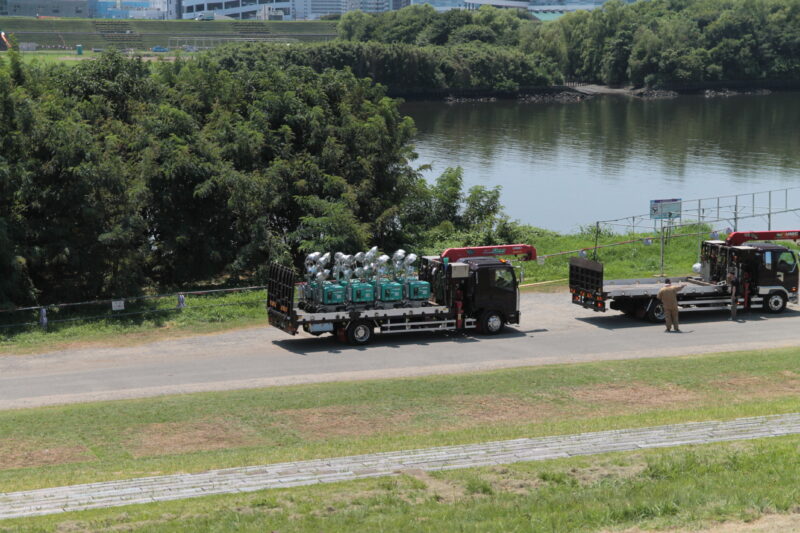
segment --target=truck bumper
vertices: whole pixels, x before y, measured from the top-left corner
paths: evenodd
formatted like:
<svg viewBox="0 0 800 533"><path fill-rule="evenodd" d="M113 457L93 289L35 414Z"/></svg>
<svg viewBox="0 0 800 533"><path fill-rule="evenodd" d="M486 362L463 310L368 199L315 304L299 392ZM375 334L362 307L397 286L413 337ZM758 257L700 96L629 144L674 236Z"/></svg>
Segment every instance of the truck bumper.
<svg viewBox="0 0 800 533"><path fill-rule="evenodd" d="M600 296L597 296L589 292L578 289L570 289L572 298L572 303L597 312L606 312L606 304L605 299Z"/></svg>
<svg viewBox="0 0 800 533"><path fill-rule="evenodd" d="M273 326L286 332L292 335L296 335L298 331L297 325L294 324L290 316L276 309L270 307L268 310L268 323Z"/></svg>

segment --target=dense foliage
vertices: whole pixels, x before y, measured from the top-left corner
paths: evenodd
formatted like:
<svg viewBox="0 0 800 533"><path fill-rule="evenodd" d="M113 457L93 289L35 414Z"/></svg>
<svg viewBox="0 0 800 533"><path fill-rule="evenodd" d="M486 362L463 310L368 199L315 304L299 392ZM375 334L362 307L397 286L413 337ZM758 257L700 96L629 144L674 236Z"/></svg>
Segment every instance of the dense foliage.
<svg viewBox="0 0 800 533"><path fill-rule="evenodd" d="M484 7L474 12L454 11L438 13L424 6L414 6L396 12L374 15L347 13L338 25L340 38L351 41L370 41L424 45L462 46L466 42L483 51L498 47L521 50L534 65L553 79L656 86L733 81L800 80L800 0L663 0L641 1L627 4L614 0L595 10L569 13L554 21L543 23L528 20L510 11ZM523 83L509 76L511 82Z"/></svg>
<svg viewBox="0 0 800 533"><path fill-rule="evenodd" d="M448 46L420 46L402 43L352 42L339 41L330 43L293 46L254 44L224 48L213 53L225 68L238 69L261 69L260 65L279 63L289 66L304 65L321 72L329 68L341 69L348 68L358 77L367 77L388 87L389 93L404 95L419 92L466 90L516 91L521 87L545 86L551 84L557 76L554 63L512 47L484 46L473 43Z"/></svg>
<svg viewBox="0 0 800 533"><path fill-rule="evenodd" d="M74 66L25 66L12 51L0 64L0 294L0 306L131 294L150 288L179 287L213 279L260 278L269 259L296 260L307 249L358 250L375 243L386 249L404 245L417 250L443 242L486 243L519 239L522 229L503 218L497 189L474 188L464 194L460 169L447 170L434 185L428 185L411 165L413 122L401 115L382 83L395 93L459 89L507 91L566 79L656 85L713 81L800 80L800 0L655 0L625 5L613 0L597 11L571 13L551 23L539 23L508 10L486 9L438 13L423 5L381 15L348 14L339 22L340 41L318 45L252 45L226 48L188 60L152 65L113 54Z"/></svg>
<svg viewBox="0 0 800 533"><path fill-rule="evenodd" d="M76 66L25 66L13 52L0 67L0 263L0 305L63 301L136 293L150 287L175 287L228 276L260 279L267 261L296 259L305 249L360 250L373 243L390 249L413 241L430 227L447 221L478 225L499 211L499 192L476 188L462 201L460 174L454 170L441 179L450 185L428 186L408 162L414 158L409 142L415 130L410 119L399 114L396 102L384 96L384 89L341 69L316 72L310 68L261 60L255 69L237 65L223 66L211 56L150 66L114 53Z"/></svg>
<svg viewBox="0 0 800 533"><path fill-rule="evenodd" d="M374 41L386 43L401 43L423 45L433 45L456 44L475 41L510 46L519 44L521 36L528 26L535 25L534 18L521 10L501 9L485 6L476 11L470 11L455 9L443 12L437 12L429 4L423 4L378 14L368 14L358 11L347 12L337 26L339 37L344 40L353 41Z"/></svg>

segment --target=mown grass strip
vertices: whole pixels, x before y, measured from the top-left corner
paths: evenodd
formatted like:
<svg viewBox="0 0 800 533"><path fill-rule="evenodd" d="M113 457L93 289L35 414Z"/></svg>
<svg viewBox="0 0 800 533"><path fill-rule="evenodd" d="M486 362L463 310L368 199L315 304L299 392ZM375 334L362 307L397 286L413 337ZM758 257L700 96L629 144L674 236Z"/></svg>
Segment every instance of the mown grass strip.
<svg viewBox="0 0 800 533"><path fill-rule="evenodd" d="M795 412L800 411L800 348L663 359L648 359L515 369L473 374L259 389L7 411L0 413L0 491L5 492L94 481L136 477L375 452L674 423Z"/></svg>

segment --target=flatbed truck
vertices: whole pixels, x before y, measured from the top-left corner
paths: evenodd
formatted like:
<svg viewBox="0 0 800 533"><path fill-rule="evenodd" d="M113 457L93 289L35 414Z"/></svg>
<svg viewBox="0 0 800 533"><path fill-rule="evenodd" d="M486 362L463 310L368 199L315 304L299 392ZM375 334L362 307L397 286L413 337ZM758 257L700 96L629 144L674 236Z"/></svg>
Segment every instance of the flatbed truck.
<svg viewBox="0 0 800 533"><path fill-rule="evenodd" d="M715 240L705 241L701 247L701 261L697 268L699 276L669 278L673 284L685 284L685 288L677 294L679 309L683 312L693 312L730 309L732 304L731 290L726 281L727 272L732 272L738 281L736 305L740 310L758 306L771 313L784 312L787 302L797 303L800 278L797 253L784 246L768 243L750 242L760 240L800 240L800 231L768 231L764 232L734 232L724 241ZM659 322L665 319L664 307L657 296L665 281L665 277L640 279L604 280L603 263L577 257L570 260L569 284L572 303L599 312L604 312L609 308L620 311L627 315Z"/></svg>
<svg viewBox="0 0 800 533"><path fill-rule="evenodd" d="M489 335L499 334L507 324L518 324L520 319L519 300L519 279L512 264L500 256L516 256L522 260L536 260L536 250L532 245L518 244L512 245L490 246L448 249L439 256L422 256L418 280L430 283L430 298L423 302L412 302L405 300L389 305L373 302L362 303L342 302L339 306L318 308L305 297L306 282L298 282L294 268L276 264L271 265L268 280L268 319L270 324L292 335L302 330L313 335L332 334L341 341L356 345L365 345L372 341L376 331L387 334L428 331L458 331L473 330Z"/></svg>

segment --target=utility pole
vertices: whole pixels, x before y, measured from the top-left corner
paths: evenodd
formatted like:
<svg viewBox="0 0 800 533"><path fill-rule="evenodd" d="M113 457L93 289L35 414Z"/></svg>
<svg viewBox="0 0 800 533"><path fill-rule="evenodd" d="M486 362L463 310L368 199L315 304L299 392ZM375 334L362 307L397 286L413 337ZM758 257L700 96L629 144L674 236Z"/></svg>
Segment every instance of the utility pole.
<svg viewBox="0 0 800 533"><path fill-rule="evenodd" d="M664 226L663 219L661 219L661 227L660 231L661 237L660 265L660 277L664 277L665 250L665 241Z"/></svg>

